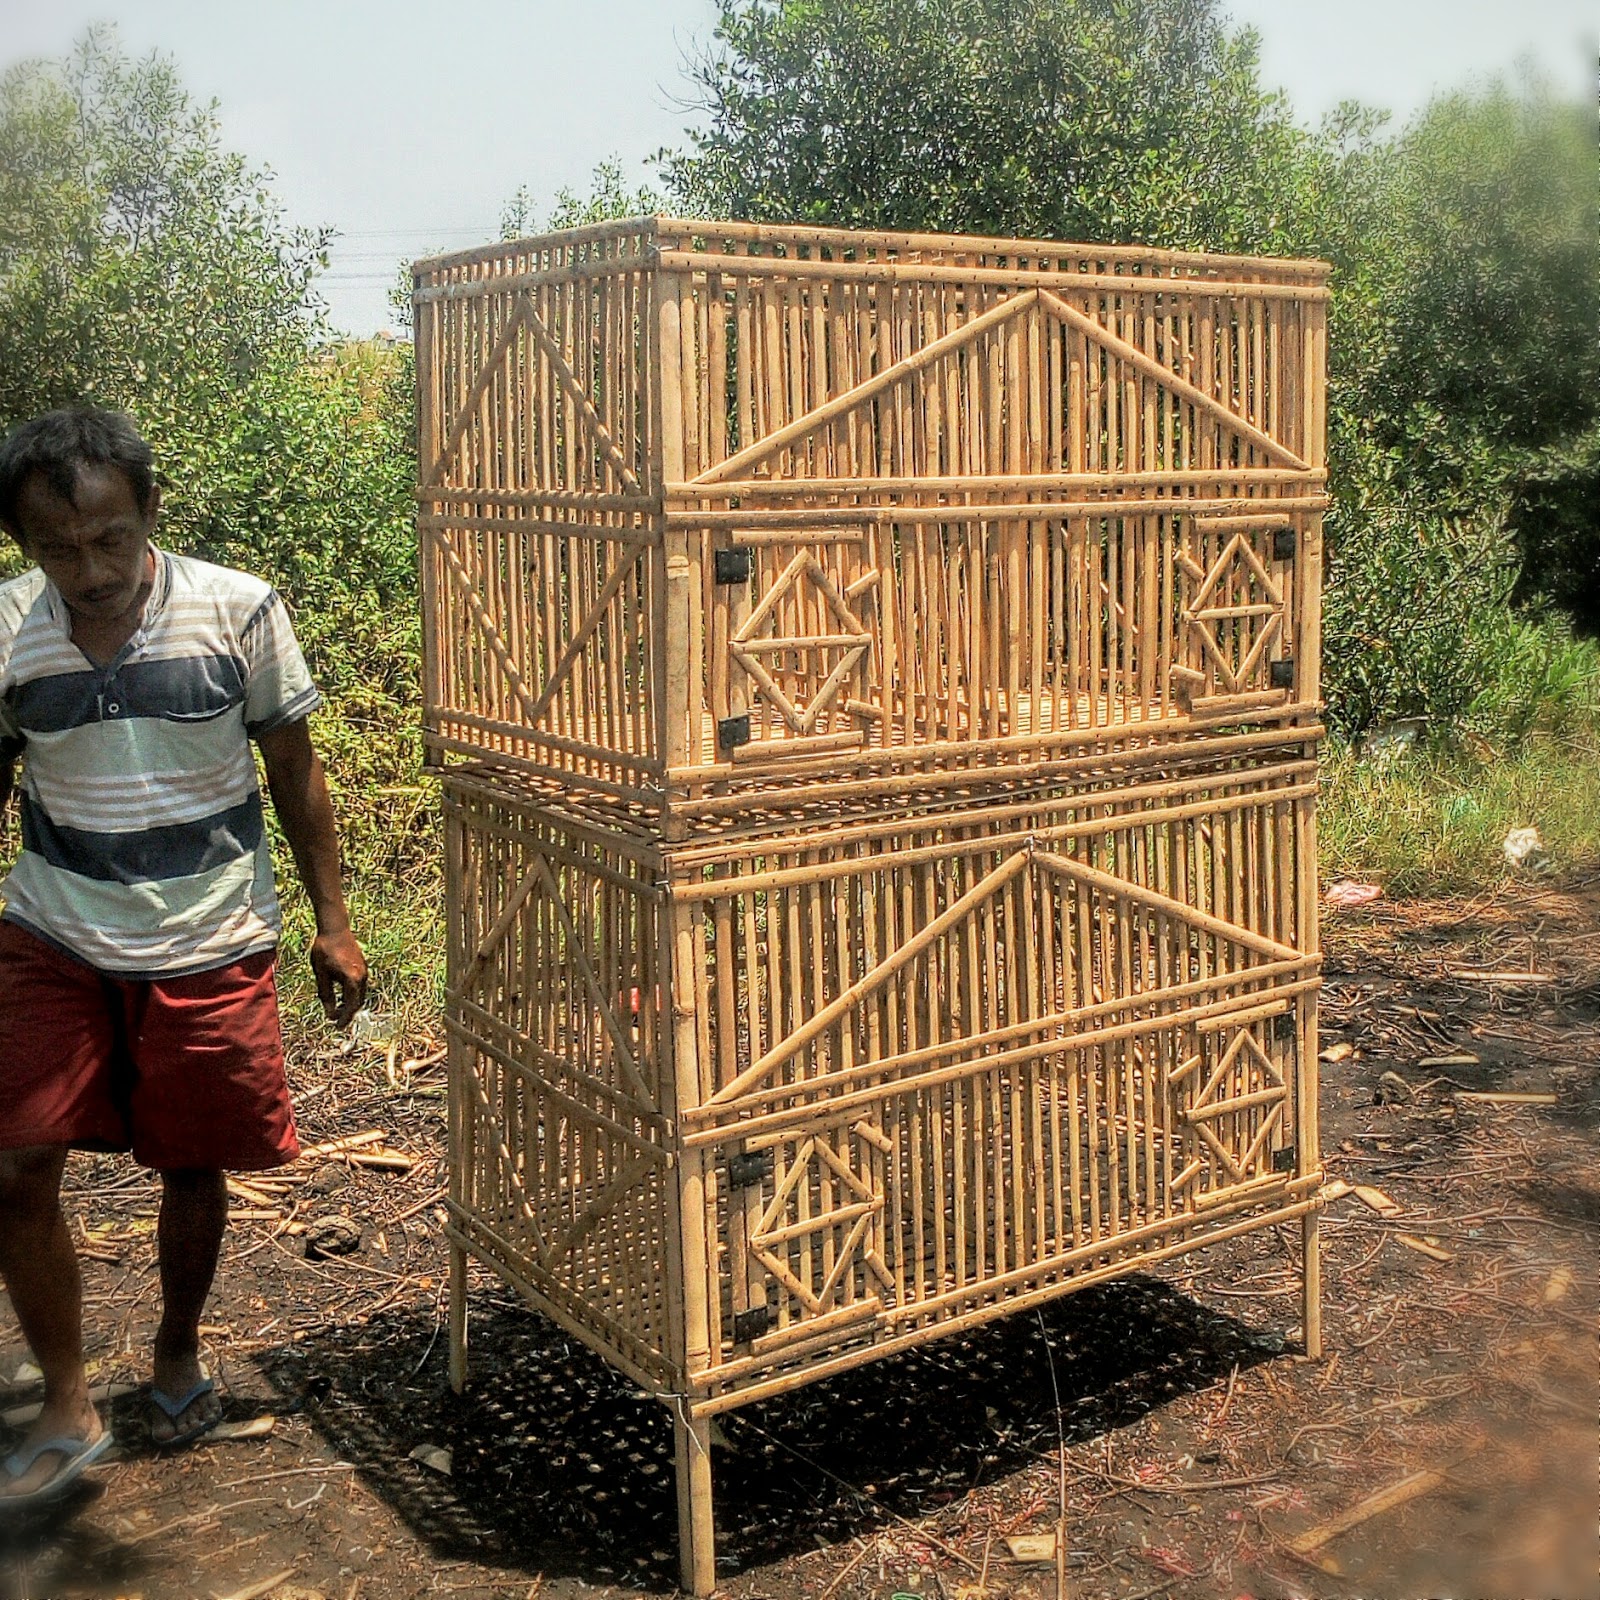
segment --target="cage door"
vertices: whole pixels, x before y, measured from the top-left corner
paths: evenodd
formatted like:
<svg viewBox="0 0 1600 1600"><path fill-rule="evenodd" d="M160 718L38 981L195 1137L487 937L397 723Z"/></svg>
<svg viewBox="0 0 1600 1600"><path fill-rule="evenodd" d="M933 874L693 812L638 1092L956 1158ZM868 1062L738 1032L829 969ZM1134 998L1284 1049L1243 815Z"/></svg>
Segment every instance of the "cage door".
<svg viewBox="0 0 1600 1600"><path fill-rule="evenodd" d="M876 523L818 524L790 530L760 529L715 536L707 563L710 633L708 699L714 726L714 762L747 760L739 751L754 744L763 758L860 747L883 716L880 588L885 580L879 557L881 533Z"/></svg>
<svg viewBox="0 0 1600 1600"><path fill-rule="evenodd" d="M873 1116L859 1116L846 1125L798 1128L731 1148L721 1170L727 1187L728 1272L725 1299L731 1313L723 1338L737 1348L767 1351L812 1334L820 1325L842 1326L875 1318L892 1297L894 1280L884 1256L885 1159L893 1144Z"/></svg>
<svg viewBox="0 0 1600 1600"><path fill-rule="evenodd" d="M1296 1111L1295 1014L1290 1001L1275 1007L1257 1007L1246 1013L1208 1019L1193 1026L1188 1050L1167 1075L1173 1103L1180 1166L1170 1183L1176 1205L1199 1210L1240 1197L1244 1191L1281 1185L1293 1175L1295 1163L1294 1131Z"/></svg>
<svg viewBox="0 0 1600 1600"><path fill-rule="evenodd" d="M1268 509L1239 515L1197 515L1189 519L1177 553L1179 584L1179 647L1173 669L1174 697L1197 712L1261 709L1315 695L1315 685L1304 684L1297 633L1296 569L1305 535L1301 519Z"/></svg>

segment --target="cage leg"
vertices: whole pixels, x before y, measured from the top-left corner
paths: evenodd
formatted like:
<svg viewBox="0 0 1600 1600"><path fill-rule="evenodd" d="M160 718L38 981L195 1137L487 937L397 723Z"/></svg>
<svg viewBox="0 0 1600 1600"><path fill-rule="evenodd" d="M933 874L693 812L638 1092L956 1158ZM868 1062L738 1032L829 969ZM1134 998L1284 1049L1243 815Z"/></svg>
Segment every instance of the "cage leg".
<svg viewBox="0 0 1600 1600"><path fill-rule="evenodd" d="M1321 1359L1322 1349L1320 1262L1320 1210L1313 1209L1302 1217L1303 1271L1303 1333L1306 1356L1313 1360Z"/></svg>
<svg viewBox="0 0 1600 1600"><path fill-rule="evenodd" d="M465 1387L467 1376L467 1320L468 1252L458 1244L452 1243L450 1247L449 1280L449 1380L453 1392L460 1394Z"/></svg>
<svg viewBox="0 0 1600 1600"><path fill-rule="evenodd" d="M714 1522L709 1420L689 1417L686 1402L680 1399L674 1411L674 1431L679 1533L680 1581L683 1591L694 1596L710 1596L715 1586Z"/></svg>

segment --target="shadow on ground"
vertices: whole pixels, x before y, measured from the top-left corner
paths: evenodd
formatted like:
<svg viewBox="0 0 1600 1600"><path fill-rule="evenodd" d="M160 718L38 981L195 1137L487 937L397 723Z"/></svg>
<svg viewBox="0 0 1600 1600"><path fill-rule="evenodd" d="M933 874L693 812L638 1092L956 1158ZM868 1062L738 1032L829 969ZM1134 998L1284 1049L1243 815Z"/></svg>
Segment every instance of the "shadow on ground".
<svg viewBox="0 0 1600 1600"><path fill-rule="evenodd" d="M93 1521L93 1512L105 1495L102 1484L82 1479L58 1499L28 1514L12 1513L0 1526L0 1598L14 1600L49 1592L32 1587L30 1568L38 1561L47 1562L51 1581L65 1577L76 1593L83 1587L97 1589L107 1585L137 1584L158 1563L149 1550L116 1539Z"/></svg>
<svg viewBox="0 0 1600 1600"><path fill-rule="evenodd" d="M1520 1192L1549 1219L1591 1232L1600 1232L1600 1188L1590 1174L1559 1173L1538 1178L1520 1185Z"/></svg>
<svg viewBox="0 0 1600 1600"><path fill-rule="evenodd" d="M720 1572L733 1573L867 1533L897 1514L914 1519L1056 1451L1056 1385L1068 1445L1125 1425L1176 1396L1205 1387L1281 1351L1283 1342L1216 1314L1152 1279L1138 1277L1081 1291L1036 1312L1017 1315L724 1416L714 1454ZM472 1383L458 1399L443 1384L443 1340L431 1317L382 1315L363 1328L339 1329L262 1358L267 1376L283 1396L311 1396L310 1413L334 1448L440 1557L599 1581L670 1589L676 1568L671 1415L558 1330L511 1300L481 1293L474 1298ZM408 1458L419 1444L452 1451L448 1478Z"/></svg>

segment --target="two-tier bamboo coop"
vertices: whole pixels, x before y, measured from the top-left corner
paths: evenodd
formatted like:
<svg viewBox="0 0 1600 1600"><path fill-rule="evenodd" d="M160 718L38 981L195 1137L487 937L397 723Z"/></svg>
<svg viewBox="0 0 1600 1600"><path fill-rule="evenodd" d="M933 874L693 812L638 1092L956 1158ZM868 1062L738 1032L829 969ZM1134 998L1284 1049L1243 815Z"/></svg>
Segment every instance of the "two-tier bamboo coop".
<svg viewBox="0 0 1600 1600"><path fill-rule="evenodd" d="M1304 1342L1318 1349L1315 821L1326 286L1321 264L973 238L873 234L644 218L445 257L416 267L427 748L444 781L449 908L452 1378L464 1379L468 1254L674 1410L684 1586L708 1593L714 1577L709 1422L718 1412L1209 1243L1299 1217L1305 1244Z"/></svg>

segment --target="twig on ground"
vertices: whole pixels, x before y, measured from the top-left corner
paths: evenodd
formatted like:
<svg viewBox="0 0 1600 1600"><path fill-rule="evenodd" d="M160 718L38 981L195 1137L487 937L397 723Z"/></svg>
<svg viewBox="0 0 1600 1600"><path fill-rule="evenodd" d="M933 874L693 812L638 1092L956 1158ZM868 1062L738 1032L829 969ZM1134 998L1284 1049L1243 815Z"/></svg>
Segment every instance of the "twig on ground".
<svg viewBox="0 0 1600 1600"><path fill-rule="evenodd" d="M1317 1525L1289 1542L1288 1547L1295 1555L1309 1556L1337 1537L1366 1521L1432 1491L1444 1482L1445 1474L1439 1470L1427 1469L1412 1474L1367 1497L1337 1516Z"/></svg>
<svg viewBox="0 0 1600 1600"><path fill-rule="evenodd" d="M227 1482L216 1486L218 1491L241 1486L252 1485L285 1478L316 1474L328 1474L357 1470L355 1463L347 1462L320 1463L251 1476Z"/></svg>
<svg viewBox="0 0 1600 1600"><path fill-rule="evenodd" d="M269 1503L272 1497L252 1497L244 1500L232 1502L226 1506L214 1504L199 1512L186 1515L121 1539L119 1543L124 1550L131 1549L170 1532L208 1522L248 1506Z"/></svg>
<svg viewBox="0 0 1600 1600"><path fill-rule="evenodd" d="M294 1575L296 1568L292 1566L280 1571L245 1588L233 1591L226 1595L221 1595L213 1591L213 1600L259 1600L268 1595Z"/></svg>
<svg viewBox="0 0 1600 1600"><path fill-rule="evenodd" d="M819 1600L829 1600L848 1576L865 1560L875 1547L876 1537L864 1540L861 1548L836 1575L819 1597Z"/></svg>
<svg viewBox="0 0 1600 1600"><path fill-rule="evenodd" d="M1284 1469L1224 1479L1200 1480L1166 1484L1132 1480L1112 1475L1096 1474L1130 1493L1178 1495L1215 1490L1230 1490L1271 1482L1282 1482L1288 1474Z"/></svg>
<svg viewBox="0 0 1600 1600"><path fill-rule="evenodd" d="M300 1161L337 1155L382 1142L388 1136L380 1129L369 1129L362 1132L301 1148Z"/></svg>

